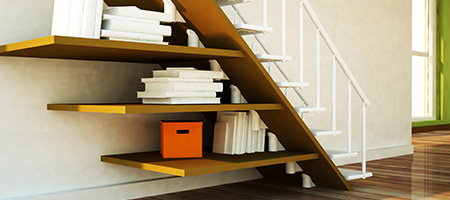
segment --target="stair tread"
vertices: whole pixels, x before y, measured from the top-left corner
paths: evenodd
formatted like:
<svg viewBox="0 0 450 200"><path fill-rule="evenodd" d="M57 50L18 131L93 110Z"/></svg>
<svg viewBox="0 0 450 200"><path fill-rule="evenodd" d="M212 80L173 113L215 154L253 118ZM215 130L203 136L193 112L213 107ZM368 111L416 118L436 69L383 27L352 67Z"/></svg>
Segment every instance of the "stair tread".
<svg viewBox="0 0 450 200"><path fill-rule="evenodd" d="M296 111L299 112L322 112L326 111L326 108L324 107L295 107Z"/></svg>
<svg viewBox="0 0 450 200"><path fill-rule="evenodd" d="M217 1L220 6L223 6L232 5L245 3L252 2L252 0L217 0Z"/></svg>
<svg viewBox="0 0 450 200"><path fill-rule="evenodd" d="M328 155L329 155L331 159L342 158L348 158L353 157L358 155L358 153L356 152L349 152L345 151L333 150L327 149L326 151Z"/></svg>
<svg viewBox="0 0 450 200"><path fill-rule="evenodd" d="M342 134L342 130L336 130L320 129L310 129L312 133L316 136L334 135Z"/></svg>
<svg viewBox="0 0 450 200"><path fill-rule="evenodd" d="M362 171L346 169L342 168L339 168L339 171L342 173L346 180L347 180L363 179L374 176L372 175L374 174L370 172L362 173Z"/></svg>
<svg viewBox="0 0 450 200"><path fill-rule="evenodd" d="M250 24L240 23L238 24L234 24L235 27L241 35L260 34L264 34L269 33L273 31L273 28L265 26Z"/></svg>
<svg viewBox="0 0 450 200"><path fill-rule="evenodd" d="M277 55L271 54L255 54L256 56L260 61L261 62L283 62L287 61L292 60L292 57L290 56Z"/></svg>
<svg viewBox="0 0 450 200"><path fill-rule="evenodd" d="M276 82L277 86L281 88L296 88L309 87L310 85L309 83L301 82Z"/></svg>

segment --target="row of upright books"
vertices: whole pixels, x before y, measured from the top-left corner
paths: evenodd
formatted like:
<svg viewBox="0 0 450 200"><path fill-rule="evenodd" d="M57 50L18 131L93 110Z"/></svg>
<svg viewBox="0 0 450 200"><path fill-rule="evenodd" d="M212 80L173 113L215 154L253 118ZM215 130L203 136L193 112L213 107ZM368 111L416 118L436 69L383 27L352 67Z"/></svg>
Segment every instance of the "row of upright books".
<svg viewBox="0 0 450 200"><path fill-rule="evenodd" d="M252 111L246 112L218 112L217 122L215 124L214 130L213 153L235 155L239 155L247 153L264 152L265 148L265 141L267 128L268 128L260 118L256 111Z"/></svg>
<svg viewBox="0 0 450 200"><path fill-rule="evenodd" d="M217 71L198 70L194 68L169 68L166 70L153 70L153 78L144 78L140 80L145 84L145 91L138 92L137 97L142 99L143 104L220 104L220 98L217 97L217 92L223 92L223 84L220 82L214 82L214 79L219 79L223 78L223 72Z"/></svg>
<svg viewBox="0 0 450 200"><path fill-rule="evenodd" d="M164 1L164 12L144 10L134 6L114 6L108 7L103 0L54 0L53 17L51 35L91 38L99 39L100 38L125 41L164 44L169 44L163 41L164 37L169 37L172 33L171 25L162 25L161 22L166 23L170 23L182 20L171 1Z"/></svg>

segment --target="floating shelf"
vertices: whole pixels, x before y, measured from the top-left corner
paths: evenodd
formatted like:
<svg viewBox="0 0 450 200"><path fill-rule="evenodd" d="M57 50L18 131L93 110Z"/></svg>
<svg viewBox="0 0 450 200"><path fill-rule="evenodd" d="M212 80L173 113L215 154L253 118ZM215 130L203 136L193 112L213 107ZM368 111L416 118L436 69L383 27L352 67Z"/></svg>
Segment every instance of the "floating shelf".
<svg viewBox="0 0 450 200"><path fill-rule="evenodd" d="M202 60L207 60L221 58L242 58L244 53L234 50L189 47L173 45L165 45L141 43L82 38L59 36L49 36L42 38L0 46L0 56L34 57L39 58L49 58L68 59L85 60L108 61L130 62L139 63L163 63Z"/></svg>
<svg viewBox="0 0 450 200"><path fill-rule="evenodd" d="M156 113L170 113L193 112L204 112L227 111L237 111L260 110L281 110L284 108L279 104L213 104L191 105L165 105L143 104L48 104L47 109L49 110L82 112L103 113L128 114Z"/></svg>
<svg viewBox="0 0 450 200"><path fill-rule="evenodd" d="M257 167L279 164L290 162L311 160L318 159L318 154L314 153L303 153L287 151L273 153L269 152L239 155L225 155L209 153L204 153L203 158L181 159L163 159L159 152L149 152L101 156L101 161L116 164L152 171L169 174L180 176L189 176L212 173L234 170Z"/></svg>

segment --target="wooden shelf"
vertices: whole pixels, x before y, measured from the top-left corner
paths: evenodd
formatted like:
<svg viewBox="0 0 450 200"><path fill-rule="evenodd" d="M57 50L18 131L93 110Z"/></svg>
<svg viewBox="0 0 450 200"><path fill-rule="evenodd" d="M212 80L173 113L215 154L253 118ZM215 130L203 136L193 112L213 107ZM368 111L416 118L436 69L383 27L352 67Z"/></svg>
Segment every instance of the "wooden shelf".
<svg viewBox="0 0 450 200"><path fill-rule="evenodd" d="M288 162L312 160L318 159L318 154L314 153L303 153L287 151L273 153L269 152L239 155L225 155L209 153L204 153L203 158L163 159L159 152L149 152L101 156L101 161L116 164L152 171L169 174L180 176L189 176L212 173L234 170L257 167L279 164Z"/></svg>
<svg viewBox="0 0 450 200"><path fill-rule="evenodd" d="M243 53L239 51L222 49L202 48L191 47L171 45L165 45L129 42L82 38L58 36L49 36L47 37L21 42L0 46L0 56L11 56L26 57L49 58L86 60L109 61L131 62L140 63L162 63L203 60L230 58L243 58Z"/></svg>
<svg viewBox="0 0 450 200"><path fill-rule="evenodd" d="M284 108L279 104L218 104L196 105L164 105L142 104L48 104L47 108L48 110L65 111L85 112L98 113L132 114L153 113L170 113L193 112L204 112L227 111L237 111L260 110L280 110Z"/></svg>

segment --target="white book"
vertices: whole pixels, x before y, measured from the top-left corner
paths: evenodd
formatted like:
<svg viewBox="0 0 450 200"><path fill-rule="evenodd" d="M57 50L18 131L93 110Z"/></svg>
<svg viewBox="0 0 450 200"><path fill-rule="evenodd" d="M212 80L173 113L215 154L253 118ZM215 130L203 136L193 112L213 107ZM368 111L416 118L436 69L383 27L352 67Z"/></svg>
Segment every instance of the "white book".
<svg viewBox="0 0 450 200"><path fill-rule="evenodd" d="M243 124L242 130L241 147L241 152L242 154L246 153L246 149L248 133L248 125L249 121L248 114L247 112L242 112L244 113Z"/></svg>
<svg viewBox="0 0 450 200"><path fill-rule="evenodd" d="M253 120L252 120L254 113L250 112L249 111L248 116L249 120L248 121L246 137L246 153L253 153L252 151L253 133L252 126L253 128L252 122L253 124Z"/></svg>
<svg viewBox="0 0 450 200"><path fill-rule="evenodd" d="M100 2L97 0L85 0L82 6L83 6L83 10L81 18L81 37L92 38L94 37L94 33L96 21L97 2Z"/></svg>
<svg viewBox="0 0 450 200"><path fill-rule="evenodd" d="M109 30L127 32L139 33L150 34L156 35L171 36L172 32L172 28L169 26L161 25L145 24L136 22L120 20L103 20L102 25L102 29L105 30Z"/></svg>
<svg viewBox="0 0 450 200"><path fill-rule="evenodd" d="M197 78L195 79L204 78L209 78L207 79L214 78L223 78L223 72L216 71L200 70L154 70L153 73L153 77L165 77L184 78Z"/></svg>
<svg viewBox="0 0 450 200"><path fill-rule="evenodd" d="M118 6L114 7L110 7L104 10L104 13L107 14L123 16L130 17L145 19L155 20L162 21L171 21L171 16L166 14L162 12L150 11L146 10L142 10L135 6Z"/></svg>
<svg viewBox="0 0 450 200"><path fill-rule="evenodd" d="M199 70L193 67L169 67L165 70Z"/></svg>
<svg viewBox="0 0 450 200"><path fill-rule="evenodd" d="M70 36L70 24L72 0L55 0L54 3L53 14L53 18L51 30L51 35L68 36Z"/></svg>
<svg viewBox="0 0 450 200"><path fill-rule="evenodd" d="M257 138L258 142L256 152L264 152L265 145L265 141L266 129L260 129L260 131L258 131L258 140Z"/></svg>
<svg viewBox="0 0 450 200"><path fill-rule="evenodd" d="M101 37L114 38L121 38L126 39L139 40L157 42L162 42L163 40L163 36L161 35L146 34L138 33L134 33L117 31L105 30L101 30Z"/></svg>
<svg viewBox="0 0 450 200"><path fill-rule="evenodd" d="M252 153L255 153L258 147L257 148L258 144L258 140L259 130L257 131L253 131L252 140L253 140L252 143Z"/></svg>
<svg viewBox="0 0 450 200"><path fill-rule="evenodd" d="M161 82L157 83L145 83L145 90L148 91L157 91L178 92L222 92L223 90L223 84L221 83L193 83L185 82L187 83L179 82Z"/></svg>
<svg viewBox="0 0 450 200"><path fill-rule="evenodd" d="M259 130L260 128L260 118L257 112L253 110L250 110L249 113L249 117L251 121L251 130L254 131Z"/></svg>
<svg viewBox="0 0 450 200"><path fill-rule="evenodd" d="M146 91L142 92L137 92L138 99L139 98L165 98L184 97L207 97L214 98L216 97L216 93L214 92L149 92Z"/></svg>
<svg viewBox="0 0 450 200"><path fill-rule="evenodd" d="M224 154L226 153L227 141L228 124L226 123L220 122L216 122L214 128L213 147L213 152L215 153Z"/></svg>
<svg viewBox="0 0 450 200"><path fill-rule="evenodd" d="M141 82L146 83L151 83L168 82L185 82L202 83L212 83L213 81L213 79L198 79L180 78L143 78L142 77Z"/></svg>
<svg viewBox="0 0 450 200"><path fill-rule="evenodd" d="M145 43L152 44L167 45L170 43L168 42L157 42L151 41L139 40L127 39L121 38L110 37L106 38L106 39L114 41L121 41L128 42Z"/></svg>
<svg viewBox="0 0 450 200"><path fill-rule="evenodd" d="M143 98L142 100L143 104L220 104L220 98L186 98L180 97L182 98Z"/></svg>
<svg viewBox="0 0 450 200"><path fill-rule="evenodd" d="M228 127L227 129L226 140L225 150L225 154L235 154L235 147L237 146L234 145L236 140L237 116L235 115L220 115L219 122L224 123L226 123Z"/></svg>
<svg viewBox="0 0 450 200"><path fill-rule="evenodd" d="M243 154L245 153L245 149L242 148L243 144L241 143L243 143L245 128L245 123L246 113L244 112L238 112L238 127L237 131L236 148L236 154Z"/></svg>
<svg viewBox="0 0 450 200"><path fill-rule="evenodd" d="M69 35L71 36L80 37L81 35L82 20L84 9L84 1L86 0L72 0L71 3L72 3L71 7L70 16L70 20Z"/></svg>
<svg viewBox="0 0 450 200"><path fill-rule="evenodd" d="M101 31L101 27L103 11L103 7L104 1L102 0L95 0L96 2L96 7L94 25L94 33L93 38L98 39L100 38Z"/></svg>
<svg viewBox="0 0 450 200"><path fill-rule="evenodd" d="M139 18L130 17L115 15L107 14L103 14L103 20L119 20L131 22L139 23L143 24L160 25L160 21L158 20L141 19Z"/></svg>

